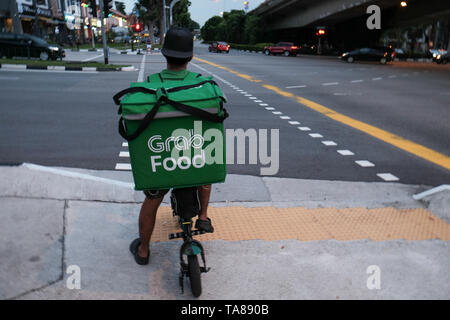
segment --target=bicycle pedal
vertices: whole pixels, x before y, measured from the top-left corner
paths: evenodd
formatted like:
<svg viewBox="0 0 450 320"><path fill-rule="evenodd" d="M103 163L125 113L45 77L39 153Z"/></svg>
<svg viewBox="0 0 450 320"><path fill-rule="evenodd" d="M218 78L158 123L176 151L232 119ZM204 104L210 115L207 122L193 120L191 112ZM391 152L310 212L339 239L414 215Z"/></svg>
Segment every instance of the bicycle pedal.
<svg viewBox="0 0 450 320"><path fill-rule="evenodd" d="M209 272L211 268L209 267L200 267L200 269L201 273L205 273Z"/></svg>
<svg viewBox="0 0 450 320"><path fill-rule="evenodd" d="M194 235L198 235L207 233L205 232L207 231L197 229L193 230L191 230L191 234Z"/></svg>

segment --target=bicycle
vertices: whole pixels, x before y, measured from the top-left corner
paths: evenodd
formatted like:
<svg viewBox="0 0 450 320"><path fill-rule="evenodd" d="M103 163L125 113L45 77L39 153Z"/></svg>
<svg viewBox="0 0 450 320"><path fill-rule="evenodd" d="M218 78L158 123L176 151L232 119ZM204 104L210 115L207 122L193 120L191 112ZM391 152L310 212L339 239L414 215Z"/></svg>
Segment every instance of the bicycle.
<svg viewBox="0 0 450 320"><path fill-rule="evenodd" d="M169 234L169 240L183 238L183 243L180 249L180 270L179 281L182 295L184 292L184 278L189 276L192 295L198 297L202 294L201 277L201 273L209 272L210 268L206 267L205 252L200 242L193 239L193 236L205 233L205 231L192 229L192 218L200 213L200 202L198 196L198 191L197 187L173 189L170 197L173 216L178 216L178 221L181 228L182 232L173 233ZM203 262L203 266L199 266L198 257L199 253ZM187 261L183 258L187 255Z"/></svg>

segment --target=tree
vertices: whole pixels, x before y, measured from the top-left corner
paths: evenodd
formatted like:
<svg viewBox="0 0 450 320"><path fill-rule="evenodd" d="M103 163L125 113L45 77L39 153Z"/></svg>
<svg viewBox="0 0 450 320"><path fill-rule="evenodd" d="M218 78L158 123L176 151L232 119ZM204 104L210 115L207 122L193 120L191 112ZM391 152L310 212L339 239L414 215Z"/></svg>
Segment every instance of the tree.
<svg viewBox="0 0 450 320"><path fill-rule="evenodd" d="M125 15L126 15L126 11L125 10L126 8L124 3L120 1L115 1L116 10Z"/></svg>
<svg viewBox="0 0 450 320"><path fill-rule="evenodd" d="M173 19L172 24L181 27L187 28L191 30L192 31L195 29L199 29L200 27L198 23L192 20L189 11L189 7L192 3L188 0L182 0L175 4L173 8Z"/></svg>
<svg viewBox="0 0 450 320"><path fill-rule="evenodd" d="M153 44L155 42L154 37L154 27L157 25L158 21L162 21L162 13L163 13L162 9L163 1L161 0L139 0L135 5L134 11L138 10L139 14L139 21L143 23L147 27L149 31L150 40ZM159 28L159 32L160 44L162 40L162 28Z"/></svg>
<svg viewBox="0 0 450 320"><path fill-rule="evenodd" d="M259 18L255 16L247 14L242 10L231 10L233 11L223 13L223 18L219 16L215 16L209 19L201 29L202 38L206 41L220 41L220 40L238 44L245 43L255 44L260 37L261 27Z"/></svg>
<svg viewBox="0 0 450 320"><path fill-rule="evenodd" d="M246 17L244 25L244 39L245 43L252 44L256 44L261 36L260 18L256 16L247 14Z"/></svg>
<svg viewBox="0 0 450 320"><path fill-rule="evenodd" d="M223 17L225 21L226 25L225 35L225 41L233 43L244 43L244 38L243 33L246 15L243 10L233 10L230 12L224 12Z"/></svg>
<svg viewBox="0 0 450 320"><path fill-rule="evenodd" d="M218 16L213 16L213 17L207 20L204 25L201 29L201 35L203 40L208 41L213 41L218 39L222 37L223 28L219 27L221 23L223 26L224 20L222 17Z"/></svg>

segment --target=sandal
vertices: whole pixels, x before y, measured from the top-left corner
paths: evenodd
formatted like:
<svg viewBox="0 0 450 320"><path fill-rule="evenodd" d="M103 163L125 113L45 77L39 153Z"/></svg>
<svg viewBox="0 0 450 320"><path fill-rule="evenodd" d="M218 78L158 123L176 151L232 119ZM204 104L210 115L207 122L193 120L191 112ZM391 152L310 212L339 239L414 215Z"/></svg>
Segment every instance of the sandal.
<svg viewBox="0 0 450 320"><path fill-rule="evenodd" d="M147 257L141 257L138 253L138 248L141 243L140 238L137 238L131 243L129 248L131 253L134 255L135 260L137 264L142 265L146 265L149 263L150 251L149 249Z"/></svg>
<svg viewBox="0 0 450 320"><path fill-rule="evenodd" d="M211 223L211 219L210 218L206 218L208 219L206 220L197 219L195 224L195 228L204 231L208 233L213 233L214 231L214 229Z"/></svg>

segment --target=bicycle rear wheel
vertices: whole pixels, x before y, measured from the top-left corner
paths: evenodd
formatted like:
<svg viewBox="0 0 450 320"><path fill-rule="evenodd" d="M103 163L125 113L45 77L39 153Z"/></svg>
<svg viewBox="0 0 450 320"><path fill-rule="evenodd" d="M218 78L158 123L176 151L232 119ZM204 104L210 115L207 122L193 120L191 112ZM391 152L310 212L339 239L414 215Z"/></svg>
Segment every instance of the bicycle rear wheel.
<svg viewBox="0 0 450 320"><path fill-rule="evenodd" d="M190 280L192 294L196 297L200 296L202 292L201 281L201 273L197 255L189 255L188 258L188 273Z"/></svg>

